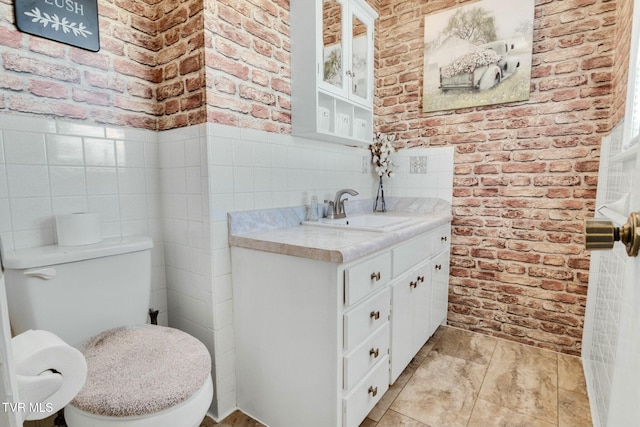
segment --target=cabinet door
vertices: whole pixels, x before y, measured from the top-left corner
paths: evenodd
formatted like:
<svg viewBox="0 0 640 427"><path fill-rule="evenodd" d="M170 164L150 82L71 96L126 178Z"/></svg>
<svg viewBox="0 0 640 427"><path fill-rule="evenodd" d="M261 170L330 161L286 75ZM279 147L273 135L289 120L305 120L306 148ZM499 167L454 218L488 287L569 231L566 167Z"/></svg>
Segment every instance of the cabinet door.
<svg viewBox="0 0 640 427"><path fill-rule="evenodd" d="M416 354L432 334L435 328L432 324L431 308L432 304L432 296L433 282L430 278L431 263L427 263L417 268L412 278L414 296L412 301L413 305L413 321L412 356Z"/></svg>
<svg viewBox="0 0 640 427"><path fill-rule="evenodd" d="M431 296L430 271L431 262L424 262L397 279L392 286L391 340L391 353L390 382L393 383L409 363L413 357L430 336L432 331L430 314Z"/></svg>
<svg viewBox="0 0 640 427"><path fill-rule="evenodd" d="M357 102L369 105L372 99L372 91L373 47L373 24L371 18L368 18L364 11L354 1L351 5L350 12L351 12L350 21L350 67L347 74L350 79L350 98Z"/></svg>
<svg viewBox="0 0 640 427"><path fill-rule="evenodd" d="M450 251L443 251L432 260L431 265L431 278L433 289L433 295L431 313L432 334L440 324L444 324L446 321L448 306L448 291L449 269L449 261Z"/></svg>
<svg viewBox="0 0 640 427"><path fill-rule="evenodd" d="M322 0L322 33L321 48L322 64L320 86L330 92L343 95L346 93L347 77L345 70L345 60L346 54L345 35L347 34L345 24L345 17L346 11L345 4L340 0Z"/></svg>
<svg viewBox="0 0 640 427"><path fill-rule="evenodd" d="M374 29L372 13L367 5L355 0L322 0L322 72L321 87L328 92L339 95L344 98L370 106L372 101L373 84L372 80L373 72L373 37ZM349 125L358 125L354 122Z"/></svg>

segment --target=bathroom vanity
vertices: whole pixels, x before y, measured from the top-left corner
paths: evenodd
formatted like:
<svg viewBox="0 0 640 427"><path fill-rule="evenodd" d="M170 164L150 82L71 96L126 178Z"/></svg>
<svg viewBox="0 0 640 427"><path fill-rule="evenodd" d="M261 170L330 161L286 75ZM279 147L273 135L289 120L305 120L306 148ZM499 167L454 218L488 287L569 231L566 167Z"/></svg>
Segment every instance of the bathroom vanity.
<svg viewBox="0 0 640 427"><path fill-rule="evenodd" d="M303 213L295 208L230 214L230 241L232 248L234 323L236 338L237 398L239 408L267 426L357 427L438 326L446 321L451 208L437 209L430 199L406 199L396 204L398 210L385 216L410 218L401 227L388 231L351 230L347 226L299 226ZM360 215L349 213L355 220Z"/></svg>

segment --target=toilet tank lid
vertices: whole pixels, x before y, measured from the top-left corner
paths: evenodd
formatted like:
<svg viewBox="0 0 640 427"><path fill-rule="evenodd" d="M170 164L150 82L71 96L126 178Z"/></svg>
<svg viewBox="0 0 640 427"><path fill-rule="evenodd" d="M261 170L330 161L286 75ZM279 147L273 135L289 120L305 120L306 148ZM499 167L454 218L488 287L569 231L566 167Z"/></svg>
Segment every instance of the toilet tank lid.
<svg viewBox="0 0 640 427"><path fill-rule="evenodd" d="M5 269L25 269L37 267L48 266L103 257L147 250L153 248L153 242L151 238L146 236L127 236L121 237L107 238L98 243L94 244L78 246L64 246L52 245L40 247L8 251L2 254L2 261Z"/></svg>

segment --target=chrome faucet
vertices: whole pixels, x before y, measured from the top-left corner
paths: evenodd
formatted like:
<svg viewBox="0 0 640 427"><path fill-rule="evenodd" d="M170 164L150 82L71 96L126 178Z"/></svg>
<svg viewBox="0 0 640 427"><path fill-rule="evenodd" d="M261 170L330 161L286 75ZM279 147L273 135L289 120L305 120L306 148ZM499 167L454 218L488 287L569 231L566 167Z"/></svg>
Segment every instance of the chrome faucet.
<svg viewBox="0 0 640 427"><path fill-rule="evenodd" d="M327 219L336 219L345 218L346 214L344 210L344 203L348 198L342 199L343 194L348 194L352 196L355 196L359 194L357 191L350 189L342 189L337 192L336 193L334 201L324 201L329 204L329 210L327 214Z"/></svg>

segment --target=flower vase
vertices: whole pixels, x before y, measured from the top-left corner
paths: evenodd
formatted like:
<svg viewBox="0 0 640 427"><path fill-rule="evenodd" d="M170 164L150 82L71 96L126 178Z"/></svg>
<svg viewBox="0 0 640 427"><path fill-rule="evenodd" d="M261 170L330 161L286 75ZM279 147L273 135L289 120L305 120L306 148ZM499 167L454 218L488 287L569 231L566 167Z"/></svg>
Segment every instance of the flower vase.
<svg viewBox="0 0 640 427"><path fill-rule="evenodd" d="M379 185L374 207L374 212L386 212L386 208L384 194L383 182L383 178L381 175L379 178Z"/></svg>

